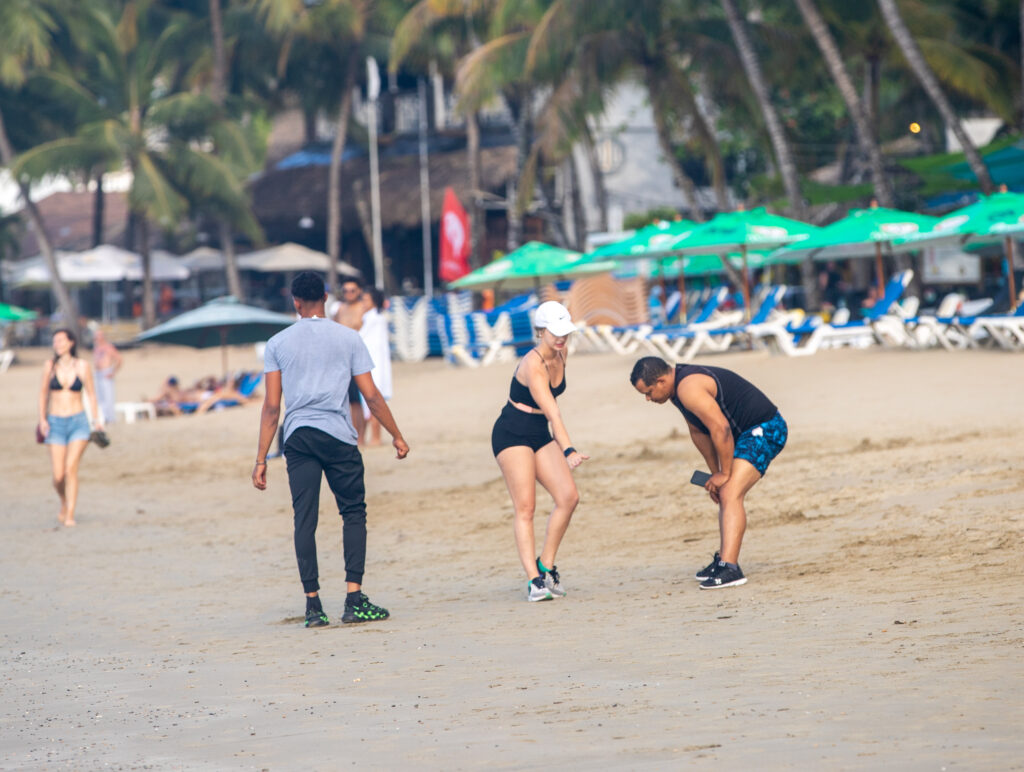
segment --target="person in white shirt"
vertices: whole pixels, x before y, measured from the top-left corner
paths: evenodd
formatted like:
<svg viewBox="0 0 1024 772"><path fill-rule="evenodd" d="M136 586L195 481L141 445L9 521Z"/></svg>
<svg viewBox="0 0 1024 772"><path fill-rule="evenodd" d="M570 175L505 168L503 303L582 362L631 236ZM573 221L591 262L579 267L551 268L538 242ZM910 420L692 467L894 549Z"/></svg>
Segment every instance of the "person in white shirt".
<svg viewBox="0 0 1024 772"><path fill-rule="evenodd" d="M364 311L359 332L369 352L374 365L370 375L385 401L390 401L393 391L389 328L386 313L388 302L381 289L374 287L363 292ZM381 445L381 423L370 414L369 407L363 403L363 414L366 421L366 430L360 438L360 445L364 442L372 446Z"/></svg>

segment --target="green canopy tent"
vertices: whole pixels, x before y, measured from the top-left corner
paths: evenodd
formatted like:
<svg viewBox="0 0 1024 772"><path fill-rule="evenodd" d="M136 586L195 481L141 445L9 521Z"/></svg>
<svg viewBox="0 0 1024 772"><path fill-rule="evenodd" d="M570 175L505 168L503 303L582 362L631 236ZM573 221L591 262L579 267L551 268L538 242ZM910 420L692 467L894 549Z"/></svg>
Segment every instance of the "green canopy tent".
<svg viewBox="0 0 1024 772"><path fill-rule="evenodd" d="M937 218L903 211L873 206L867 209L852 210L846 217L821 229L802 241L782 247L773 254L799 260L807 256L819 261L839 259L874 257L876 265L876 281L880 293L884 291L886 280L882 264L883 253L892 255L910 252L921 248L900 243L901 239L911 234L929 230L938 222Z"/></svg>
<svg viewBox="0 0 1024 772"><path fill-rule="evenodd" d="M899 246L911 248L948 243L964 246L989 244L1004 241L1006 256L1006 268L1011 314L1016 310L1016 290L1013 266L1014 262L1014 240L1024 235L1024 195L1003 191L987 196L981 195L976 203L955 211L938 221L931 230L911 235L900 241Z"/></svg>
<svg viewBox="0 0 1024 772"><path fill-rule="evenodd" d="M616 264L607 260L592 262L587 260L584 254L533 241L449 284L452 289L471 289L498 288L512 290L538 288L542 282L558 281L611 271Z"/></svg>
<svg viewBox="0 0 1024 772"><path fill-rule="evenodd" d="M750 293L749 272L753 252L759 252L804 239L819 230L816 226L769 213L763 208L719 214L707 223L698 226L671 246L671 251L676 254L686 256L714 253L720 255L739 253L742 268L745 315L750 318ZM790 258L765 256L757 258L762 265L794 262Z"/></svg>
<svg viewBox="0 0 1024 772"><path fill-rule="evenodd" d="M36 312L13 305L0 302L0 323L5 322L10 322L27 321L36 319L38 315Z"/></svg>

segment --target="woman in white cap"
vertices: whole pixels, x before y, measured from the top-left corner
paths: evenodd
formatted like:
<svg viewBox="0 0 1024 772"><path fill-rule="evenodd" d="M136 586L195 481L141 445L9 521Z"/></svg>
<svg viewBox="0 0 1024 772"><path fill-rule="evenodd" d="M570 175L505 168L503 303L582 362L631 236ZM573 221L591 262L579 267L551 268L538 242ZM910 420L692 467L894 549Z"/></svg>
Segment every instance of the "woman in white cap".
<svg viewBox="0 0 1024 772"><path fill-rule="evenodd" d="M570 471L589 458L572 447L555 399L566 390L567 337L576 329L566 308L557 302L547 301L536 309L534 321L539 343L519 361L512 378L509 398L492 430L492 448L514 504L514 533L519 556L528 578L527 599L532 602L548 600L565 595L555 563L556 554L580 497ZM549 518L542 552L535 558L534 520L537 481L553 496L555 506Z"/></svg>

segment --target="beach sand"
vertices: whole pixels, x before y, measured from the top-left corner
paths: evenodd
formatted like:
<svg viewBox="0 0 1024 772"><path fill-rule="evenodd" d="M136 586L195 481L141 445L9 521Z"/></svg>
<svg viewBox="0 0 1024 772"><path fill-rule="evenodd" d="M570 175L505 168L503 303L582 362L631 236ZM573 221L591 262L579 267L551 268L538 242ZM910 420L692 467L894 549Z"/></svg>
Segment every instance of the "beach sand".
<svg viewBox="0 0 1024 772"><path fill-rule="evenodd" d="M1024 613L1022 357L996 352L825 351L803 360L743 352L703 360L735 369L758 385L779 405L790 426L789 444L748 498L749 525L740 562L750 581L743 587L701 592L692 577L717 547L716 509L688 477L702 463L675 408L645 403L627 381L633 359L583 353L570 360L563 413L575 446L593 457L575 473L582 500L557 560L569 597L528 605L513 544L510 501L488 445L491 427L507 394L511 363L470 371L434 361L395 365L392 408L413 451L400 463L388 446L365 451L369 513L368 595L393 613L386 623L341 626L344 580L337 512L324 485L319 541L323 605L336 624L316 631L302 628L303 601L292 547L290 502L283 460L270 461L268 491L251 486L259 405L111 427L112 446L84 455L77 529L58 529L47 452L32 440L43 351L36 348L0 378L0 430L5 441L0 476L0 631L0 768L207 770L644 768L1000 770L1024 768ZM220 352L154 346L126 352L117 398L128 402L153 393L170 373L186 382L220 370ZM259 366L251 347L230 350L231 368Z"/></svg>

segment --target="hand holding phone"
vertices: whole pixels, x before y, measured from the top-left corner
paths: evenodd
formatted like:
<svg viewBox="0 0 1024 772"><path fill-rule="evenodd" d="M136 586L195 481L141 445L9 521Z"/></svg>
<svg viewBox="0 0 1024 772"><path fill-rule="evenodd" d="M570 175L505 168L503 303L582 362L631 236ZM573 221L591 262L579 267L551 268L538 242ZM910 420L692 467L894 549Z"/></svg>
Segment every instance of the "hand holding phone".
<svg viewBox="0 0 1024 772"><path fill-rule="evenodd" d="M700 470L696 470L691 477L690 482L699 487L703 488L708 481L712 476L711 474Z"/></svg>

